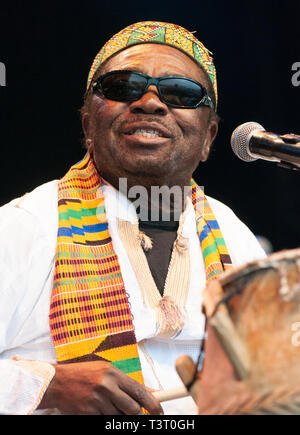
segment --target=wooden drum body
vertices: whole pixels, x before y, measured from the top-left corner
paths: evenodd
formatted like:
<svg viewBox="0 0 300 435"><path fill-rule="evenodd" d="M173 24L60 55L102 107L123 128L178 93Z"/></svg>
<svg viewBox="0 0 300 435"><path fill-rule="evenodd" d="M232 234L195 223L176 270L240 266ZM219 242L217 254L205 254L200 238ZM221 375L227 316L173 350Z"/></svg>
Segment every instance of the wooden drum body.
<svg viewBox="0 0 300 435"><path fill-rule="evenodd" d="M211 282L204 291L204 305L209 322L213 327L221 344L234 367L238 378L244 380L251 388L262 396L276 396L276 404L269 405L269 411L273 413L281 413L282 408L278 403L279 398L289 406L282 405L287 413L300 413L300 363L300 249L275 253L265 259L253 262L225 273L217 280Z"/></svg>

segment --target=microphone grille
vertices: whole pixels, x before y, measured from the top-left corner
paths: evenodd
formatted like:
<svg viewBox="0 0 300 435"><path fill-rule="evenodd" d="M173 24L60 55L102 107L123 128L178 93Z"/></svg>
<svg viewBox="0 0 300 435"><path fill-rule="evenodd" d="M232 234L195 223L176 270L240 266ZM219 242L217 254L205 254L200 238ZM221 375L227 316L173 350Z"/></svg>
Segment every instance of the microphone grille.
<svg viewBox="0 0 300 435"><path fill-rule="evenodd" d="M234 153L242 160L247 162L257 160L256 158L252 157L249 153L249 149L248 147L250 139L252 135L255 131L263 131L265 130L259 123L255 122L246 122L235 129L232 134L231 139L231 146Z"/></svg>

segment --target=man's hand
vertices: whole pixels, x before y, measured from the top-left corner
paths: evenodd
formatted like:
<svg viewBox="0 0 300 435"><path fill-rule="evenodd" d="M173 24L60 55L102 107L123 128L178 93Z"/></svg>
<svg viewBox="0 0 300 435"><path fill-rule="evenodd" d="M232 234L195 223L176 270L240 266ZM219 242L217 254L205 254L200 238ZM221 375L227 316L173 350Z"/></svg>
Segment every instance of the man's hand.
<svg viewBox="0 0 300 435"><path fill-rule="evenodd" d="M135 415L142 413L142 406L152 414L164 414L159 402L145 387L108 363L101 361L92 361L88 362L54 365L56 373L47 390L39 406L39 409L56 408L66 414L87 414L118 415L122 414Z"/></svg>

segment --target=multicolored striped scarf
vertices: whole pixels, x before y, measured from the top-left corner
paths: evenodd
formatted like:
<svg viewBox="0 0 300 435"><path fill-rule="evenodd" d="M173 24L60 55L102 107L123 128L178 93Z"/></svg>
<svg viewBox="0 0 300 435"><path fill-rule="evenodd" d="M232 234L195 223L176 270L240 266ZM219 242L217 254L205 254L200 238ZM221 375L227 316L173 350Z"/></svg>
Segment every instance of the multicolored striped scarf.
<svg viewBox="0 0 300 435"><path fill-rule="evenodd" d="M137 381L143 383L140 363L130 307L119 264L108 229L101 179L88 153L83 160L73 166L58 183L58 207L59 219L55 271L50 310L50 327L58 363L99 360L107 361ZM219 226L201 189L192 181L192 200L195 210L199 237L204 258L207 278L210 281L232 265Z"/></svg>

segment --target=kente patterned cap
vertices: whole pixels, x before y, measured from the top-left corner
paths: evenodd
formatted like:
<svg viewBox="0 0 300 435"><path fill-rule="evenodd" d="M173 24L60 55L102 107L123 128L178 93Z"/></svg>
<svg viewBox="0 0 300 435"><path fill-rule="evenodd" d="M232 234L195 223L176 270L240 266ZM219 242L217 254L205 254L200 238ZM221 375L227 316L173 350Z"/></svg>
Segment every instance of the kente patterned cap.
<svg viewBox="0 0 300 435"><path fill-rule="evenodd" d="M192 33L181 26L169 23L153 21L143 21L129 26L117 33L112 38L108 40L95 57L88 76L87 87L88 90L95 73L101 64L110 57L130 46L145 43L156 43L169 45L182 51L189 56L201 66L207 73L212 83L217 102L217 90L216 71L213 63L212 54Z"/></svg>

